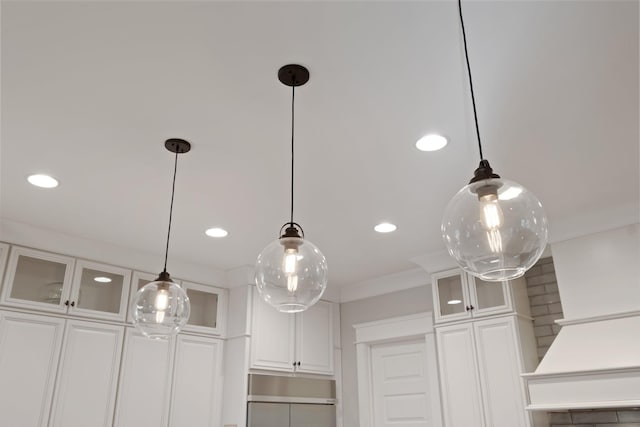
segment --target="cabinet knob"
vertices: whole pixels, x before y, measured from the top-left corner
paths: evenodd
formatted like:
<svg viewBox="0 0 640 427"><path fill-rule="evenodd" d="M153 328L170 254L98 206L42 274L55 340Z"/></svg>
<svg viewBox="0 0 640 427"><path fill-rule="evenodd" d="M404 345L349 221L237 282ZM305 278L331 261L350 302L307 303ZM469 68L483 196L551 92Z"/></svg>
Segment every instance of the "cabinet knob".
<svg viewBox="0 0 640 427"><path fill-rule="evenodd" d="M301 363L299 360L297 363L298 368L300 366L301 364Z"/></svg>
<svg viewBox="0 0 640 427"><path fill-rule="evenodd" d="M75 305L75 301L74 301L70 303L71 307L74 307Z"/></svg>
<svg viewBox="0 0 640 427"><path fill-rule="evenodd" d="M475 306L471 305L469 306L470 310L473 310L475 308L473 307Z"/></svg>
<svg viewBox="0 0 640 427"><path fill-rule="evenodd" d="M70 303L69 300L66 300L64 303L65 306L69 306Z"/></svg>

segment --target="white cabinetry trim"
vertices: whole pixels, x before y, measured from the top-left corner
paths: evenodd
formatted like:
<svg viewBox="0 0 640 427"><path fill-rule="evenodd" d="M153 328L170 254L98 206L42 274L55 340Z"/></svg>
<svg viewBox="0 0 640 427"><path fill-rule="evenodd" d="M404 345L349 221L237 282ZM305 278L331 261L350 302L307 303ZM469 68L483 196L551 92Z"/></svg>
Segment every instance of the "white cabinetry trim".
<svg viewBox="0 0 640 427"><path fill-rule="evenodd" d="M356 341L359 409L360 425L364 427L373 426L374 415L372 377L372 362L371 345L413 338L425 338L428 363L427 372L429 380L429 390L431 398L431 411L433 415L434 427L442 426L442 420L439 396L438 374L436 350L432 316L431 311L417 314L358 324L353 326L356 330Z"/></svg>

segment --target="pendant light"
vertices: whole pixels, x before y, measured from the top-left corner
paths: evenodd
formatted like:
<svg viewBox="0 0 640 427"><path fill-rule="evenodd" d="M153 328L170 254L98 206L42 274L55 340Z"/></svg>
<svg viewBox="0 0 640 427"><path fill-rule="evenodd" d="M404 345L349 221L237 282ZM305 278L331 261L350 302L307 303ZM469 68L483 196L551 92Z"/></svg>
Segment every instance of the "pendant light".
<svg viewBox="0 0 640 427"><path fill-rule="evenodd" d="M278 75L280 82L292 88L291 112L292 116L291 135L291 213L290 220L281 227L278 239L268 245L258 256L255 269L255 279L258 291L264 300L281 312L293 313L303 311L314 304L319 300L326 288L328 275L327 263L325 257L316 246L304 238L304 232L301 226L293 220L294 194L294 119L295 87L304 85L309 79L309 71L301 65L291 64L280 68Z"/></svg>
<svg viewBox="0 0 640 427"><path fill-rule="evenodd" d="M172 280L166 269L172 217L178 154L189 152L191 147L189 142L181 139L172 138L165 142L166 149L175 153L174 170L169 217L169 223L165 253L164 268L156 280L147 284L138 290L132 302L133 323L142 334L153 339L165 339L179 332L188 320L190 312L190 301L185 291L176 283Z"/></svg>
<svg viewBox="0 0 640 427"><path fill-rule="evenodd" d="M481 143L462 11L461 0L458 0L458 6L476 130L480 157L480 163L468 185L461 189L451 200L446 208L442 223L442 232L444 241L449 253L457 262L462 269L486 281L501 281L514 279L523 275L542 255L548 241L547 220L541 203L532 193L516 182L504 179L494 173L489 163L483 156Z"/></svg>

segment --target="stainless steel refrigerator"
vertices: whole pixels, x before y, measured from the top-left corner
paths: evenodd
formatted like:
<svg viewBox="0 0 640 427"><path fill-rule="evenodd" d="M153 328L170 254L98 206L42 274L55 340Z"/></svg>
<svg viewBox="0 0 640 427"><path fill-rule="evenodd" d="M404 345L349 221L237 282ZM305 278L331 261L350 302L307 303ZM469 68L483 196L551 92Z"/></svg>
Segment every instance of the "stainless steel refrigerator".
<svg viewBox="0 0 640 427"><path fill-rule="evenodd" d="M249 379L248 413L247 420L247 427L336 427L335 392L335 380L251 374Z"/></svg>

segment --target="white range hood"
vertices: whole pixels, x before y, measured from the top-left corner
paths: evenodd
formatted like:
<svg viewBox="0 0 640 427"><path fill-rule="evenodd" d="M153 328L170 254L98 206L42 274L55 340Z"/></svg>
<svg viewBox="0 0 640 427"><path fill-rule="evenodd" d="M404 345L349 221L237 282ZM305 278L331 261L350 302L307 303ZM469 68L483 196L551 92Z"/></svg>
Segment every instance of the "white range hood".
<svg viewBox="0 0 640 427"><path fill-rule="evenodd" d="M591 408L640 407L640 223L553 244L551 247L565 319L557 322L563 327L534 373L522 375L529 389L529 410L557 410Z"/></svg>

